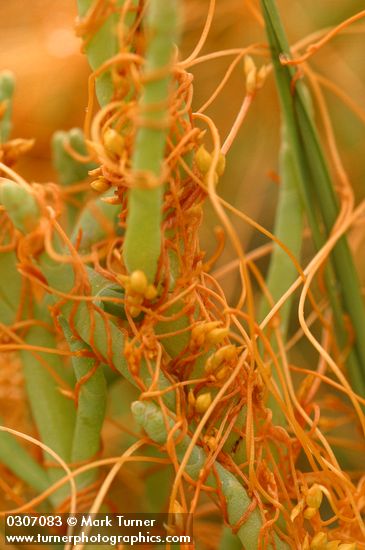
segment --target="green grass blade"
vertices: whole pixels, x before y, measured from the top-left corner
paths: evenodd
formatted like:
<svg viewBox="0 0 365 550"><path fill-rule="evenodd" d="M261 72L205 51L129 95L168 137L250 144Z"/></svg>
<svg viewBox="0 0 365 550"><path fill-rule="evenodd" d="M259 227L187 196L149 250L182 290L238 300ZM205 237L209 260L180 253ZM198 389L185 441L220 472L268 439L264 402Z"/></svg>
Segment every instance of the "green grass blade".
<svg viewBox="0 0 365 550"><path fill-rule="evenodd" d="M284 128L283 133L279 164L280 182L280 188L274 230L274 234L291 252L295 258L299 259L302 243L304 225L303 212L303 206L299 191L297 168L294 161L293 153ZM284 250L278 245L274 243L274 248L271 256L269 269L266 281L267 287L274 301L278 300L296 279L298 272L292 260ZM280 310L280 327L284 337L287 332L291 305L291 300L288 300ZM269 305L265 303L262 307L260 316L261 320L269 311Z"/></svg>
<svg viewBox="0 0 365 550"><path fill-rule="evenodd" d="M317 248L321 246L328 236L338 215L339 209L334 189L315 125L306 104L305 86L300 80L296 81L295 88L292 93L292 84L296 69L280 64L280 54L290 55L290 50L274 0L261 0L268 38L272 51L273 62L283 117L288 131L288 137L293 148L294 156L300 177L299 182L308 218ZM351 320L355 335L354 347L348 362L349 375L358 393L365 396L365 340L362 335L365 324L365 312L358 278L346 237L341 237L331 255L335 282L331 270L327 272L326 279L329 295L334 314L339 344L343 346L347 338L344 322L343 314L347 313ZM323 222L325 229L321 235L319 228Z"/></svg>
<svg viewBox="0 0 365 550"><path fill-rule="evenodd" d="M274 231L275 236L289 248L295 258L299 259L302 243L302 238L304 226L303 205L299 191L299 176L292 149L285 126L283 124L282 135L282 142L279 161L280 186ZM284 250L278 245L274 243L274 248L271 256L269 268L266 280L267 289L275 303L279 299L297 278L298 272L292 260ZM280 311L280 328L281 334L285 338L287 333L292 302L292 296L282 307ZM269 405L273 412L273 420L275 424L285 425L285 418L283 413L272 396L269 396ZM260 311L260 319L264 318L270 309L265 296ZM279 378L274 369L273 376L280 389ZM272 340L273 349L277 347L273 338Z"/></svg>

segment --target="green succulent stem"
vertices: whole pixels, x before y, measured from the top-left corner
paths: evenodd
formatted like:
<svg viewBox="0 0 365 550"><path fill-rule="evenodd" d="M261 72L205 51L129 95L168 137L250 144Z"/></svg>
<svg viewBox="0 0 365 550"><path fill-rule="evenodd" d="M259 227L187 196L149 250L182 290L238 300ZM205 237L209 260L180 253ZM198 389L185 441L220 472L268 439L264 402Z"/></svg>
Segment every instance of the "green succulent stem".
<svg viewBox="0 0 365 550"><path fill-rule="evenodd" d="M111 13L100 25L92 37L89 38L85 47L85 52L88 58L92 70L95 70L106 61L115 55L118 51L118 36L116 31L118 19L118 13ZM106 105L111 99L113 95L114 89L111 71L106 71L98 77L96 81L96 93L101 106ZM81 19L85 18L95 5L95 0L77 0L79 15ZM119 1L118 3L119 7L123 2Z"/></svg>
<svg viewBox="0 0 365 550"><path fill-rule="evenodd" d="M92 162L81 162L71 156L65 148L65 145L69 145L76 153L82 156L87 156L87 150L83 133L81 129L77 128L73 128L68 131L56 131L52 138L52 151L53 163L58 175L59 182L63 186L67 186L81 181L87 178L89 170L96 168L96 164Z"/></svg>
<svg viewBox="0 0 365 550"><path fill-rule="evenodd" d="M212 472L208 477L206 483L210 486L216 487L218 483L226 501L228 520L233 527L247 511L252 501L242 485L235 476L220 464L216 462L214 466L216 477ZM162 412L154 403L137 401L132 404L132 412L137 423L154 442L162 445L166 443L168 435L164 418ZM239 529L237 535L245 548L255 550L259 549L260 530L262 526L262 519L257 507L248 515L247 519ZM186 468L186 473L194 479L198 479L205 464L207 458L202 448L195 445ZM182 459L191 442L190 437L186 436L176 445L177 457ZM288 550L287 544L274 534L275 545L269 544L267 549ZM172 418L169 422L170 427L174 426Z"/></svg>
<svg viewBox="0 0 365 550"><path fill-rule="evenodd" d="M91 252L92 246L112 235L116 234L117 228L117 217L121 206L109 204L102 199L113 195L113 191L108 191L99 197L89 199L80 214L73 228L71 238L72 242L76 243L80 236L79 249L80 254L86 254Z"/></svg>
<svg viewBox="0 0 365 550"><path fill-rule="evenodd" d="M127 226L123 250L124 261L129 271L142 270L147 276L150 282L154 281L161 250L162 199L164 190L162 169L169 123L169 107L168 100L172 83L171 67L174 51L174 45L178 37L179 17L177 0L150 0L145 23L145 31L147 39L147 47L145 67L143 75L145 81L139 104L139 110L141 119L140 126L137 132L132 159L132 174L134 174L135 186L129 191ZM151 189L142 188L144 183L153 185Z"/></svg>
<svg viewBox="0 0 365 550"><path fill-rule="evenodd" d="M65 379L64 365L57 354L52 355L24 350L19 353L22 359L24 376L28 398L34 420L43 442L60 455L66 462L70 460L71 444L75 418L73 403L61 393L59 384L48 369L48 365L61 381ZM11 180L5 180L1 183L0 192L0 200L15 227L24 234L36 228L40 219L40 210L30 187L23 187ZM26 344L45 348L58 349L54 334L41 326L36 325L28 329L24 339ZM7 257L9 274L14 276L15 285L9 285L9 289L13 289L15 293L11 305L14 309L14 318L19 305L21 285L18 280L16 261L15 254ZM45 304L34 306L34 318L44 321L48 320L51 326L49 313ZM48 469L48 474L51 481L57 480L62 474L59 469L52 467ZM53 498L59 501L68 495L64 489L56 493ZM50 460L46 453L46 459Z"/></svg>
<svg viewBox="0 0 365 550"><path fill-rule="evenodd" d="M36 228L40 219L40 212L38 204L35 197L32 193L31 188L22 187L14 181L5 179L0 185L0 201L14 225L21 233L26 234Z"/></svg>
<svg viewBox="0 0 365 550"><path fill-rule="evenodd" d="M107 394L107 389L104 375L100 365L95 364L95 359L81 356L81 352L92 351L85 343L74 336L67 322L64 318L60 317L59 321L66 338L71 351L80 354L72 356L72 362L77 381L80 382L85 378L78 393L76 419L71 452L71 462L75 462L91 460L96 455L100 448L100 436L105 414ZM97 473L94 469L93 471L84 474L78 478L78 483L79 487L86 486L94 481Z"/></svg>
<svg viewBox="0 0 365 550"><path fill-rule="evenodd" d="M59 356L38 352L33 353L23 350L21 354L26 388L32 414L43 443L47 445L65 461L69 462L71 458L72 441L75 422L75 413L73 401L61 393L61 388L47 367L48 365L61 380L65 378L64 365ZM58 349L54 335L49 332L42 327L34 326L28 330L25 340L26 344L53 349ZM63 475L63 471L56 467L49 467L48 474L51 482L55 482ZM59 501L67 497L67 489L63 488L55 493L54 498ZM47 461L53 462L52 458L46 452L45 457ZM48 315L43 310L43 319Z"/></svg>

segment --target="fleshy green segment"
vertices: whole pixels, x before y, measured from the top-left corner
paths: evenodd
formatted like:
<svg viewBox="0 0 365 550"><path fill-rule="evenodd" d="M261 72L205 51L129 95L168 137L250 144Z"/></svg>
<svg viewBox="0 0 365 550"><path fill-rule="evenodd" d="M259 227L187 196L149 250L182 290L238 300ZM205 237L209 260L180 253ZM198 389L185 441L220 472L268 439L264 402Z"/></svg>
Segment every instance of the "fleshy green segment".
<svg viewBox="0 0 365 550"><path fill-rule="evenodd" d="M94 458L100 448L100 436L105 414L107 391L106 383L102 369L100 367L88 378L82 382L78 396L75 430L74 432L71 455L71 462L87 461ZM74 355L72 359L73 368L78 382L82 381L83 378L90 374L95 365L95 359L81 356ZM82 341L78 339L73 335L65 318L60 317L59 321L66 338L69 346L72 352L78 353L89 350L92 356L91 349ZM95 480L97 474L95 470L83 474L78 477L78 483L79 487L86 486Z"/></svg>
<svg viewBox="0 0 365 550"><path fill-rule="evenodd" d="M81 214L73 231L73 242L77 239L80 229L83 231L80 246L80 253L89 252L92 245L107 236L106 226L116 227L116 217L120 207L108 204L102 201L101 197L95 200L90 201ZM98 69L103 63L117 54L119 50L118 31L119 14L115 13L108 16L100 26L92 29L93 35L90 39L86 35L87 43L85 50L90 66L94 70ZM96 80L96 92L99 103L102 107L109 103L114 93L111 71L109 70L102 73ZM77 0L79 15L81 19L85 18L95 5L95 0ZM126 27L130 26L135 18L135 12L131 9L127 14L125 20ZM124 0L118 0L115 7L121 7ZM137 4L136 0L132 0L129 7L133 8ZM110 196L114 193L111 191L102 196ZM99 223L100 217L104 219L106 223Z"/></svg>
<svg viewBox="0 0 365 550"><path fill-rule="evenodd" d="M73 402L61 393L59 385L52 374L53 371L60 380L65 379L64 363L57 354L51 354L24 350L20 352L22 360L26 388L32 414L43 443L48 446L67 462L71 460L71 450L75 419L75 412ZM35 198L30 189L9 180L3 180L0 190L0 200L15 227L24 234L34 229L38 224L40 217L40 212ZM27 330L24 342L28 345L57 350L55 336L42 326L36 325ZM36 319L52 323L46 305L42 304L35 308L34 315ZM50 481L54 482L62 476L62 472L57 468L48 468L48 474ZM67 491L64 487L53 496L52 500L56 503L67 497ZM16 265L14 259L10 256L8 264L9 272L16 272ZM54 461L47 454L45 460ZM18 304L8 304L16 308Z"/></svg>
<svg viewBox="0 0 365 550"><path fill-rule="evenodd" d="M65 149L65 143L70 145L71 148L81 155L85 156L88 154L82 130L78 128L74 128L67 132L63 131L58 131L53 135L52 142L53 163L58 175L60 184L66 186L84 180L88 175L89 170L91 170L96 167L96 164L91 162L87 163L82 163L74 159L70 155Z"/></svg>
<svg viewBox="0 0 365 550"><path fill-rule="evenodd" d="M124 249L124 258L129 271L140 269L145 272L151 283L154 279L161 248L161 227L162 185L152 190L136 189L130 192L128 226ZM166 141L166 121L168 113L167 102L170 79L169 74L146 83L141 99L141 111L146 123L137 134L133 166L134 171L146 171L159 179ZM147 17L147 31L150 36L146 61L146 75L169 65L173 52L173 47L177 37L177 1L151 0ZM109 16L88 41L85 49L91 66L94 70L118 52L117 27L117 14ZM113 84L110 71L106 71L97 80L96 85L99 102L102 106L109 102L113 94ZM78 0L79 15L82 19L89 13L94 4L93 0ZM130 24L134 15L132 11L127 15L126 24ZM149 108L160 104L160 108L149 110ZM156 128L151 128L151 124L155 124ZM119 7L124 2L118 2Z"/></svg>
<svg viewBox="0 0 365 550"><path fill-rule="evenodd" d="M47 368L48 365L62 381L64 377L64 365L57 354L54 355L23 350L20 354L22 358L23 369L27 392L33 416L43 443L47 445L67 462L71 458L71 444L75 417L73 403L60 392L60 388L52 374ZM39 222L40 216L39 208L36 200L30 189L9 180L3 180L0 189L0 200L13 224L20 231L25 234L35 229ZM42 348L57 349L56 337L41 326L33 326L27 332L25 338L26 344ZM48 311L44 305L35 308L34 317L39 320L51 322ZM55 481L62 476L62 472L57 468L49 468L48 474L51 481ZM67 496L67 492L65 488L54 494L53 500L57 502ZM16 272L15 262L11 269ZM54 460L47 455L46 460Z"/></svg>
<svg viewBox="0 0 365 550"><path fill-rule="evenodd" d="M47 367L48 365L59 378L64 379L64 365L59 356L46 353L25 351L21 351L22 364L28 397L33 416L43 443L47 445L67 462L70 462L75 416L74 405L72 401L61 393L59 385ZM25 338L26 344L52 349L58 349L54 335L40 326L35 326L29 329ZM64 475L63 471L57 468L49 468L48 473L50 480L54 482ZM56 492L54 497L58 502L67 496L67 487ZM45 457L47 461L55 462L53 458L46 454ZM43 319L47 319L47 313L43 310Z"/></svg>
<svg viewBox="0 0 365 550"><path fill-rule="evenodd" d="M85 302L79 302L76 311L73 311L73 302L67 302L61 308L62 315L68 320L72 317L72 322L80 338L95 351L104 363L114 366L127 380L136 385L135 379L129 369L124 353L124 336L121 330L111 321L106 322L105 318L94 308L90 309ZM58 265L44 255L40 263L41 270L47 279L48 283L52 288L66 292L70 292L74 283L73 271L71 265ZM102 290L110 285L110 281L100 275L90 268L86 268L89 282L91 286L91 294L97 298ZM152 381L152 377L146 364L142 359L139 375L148 388ZM164 395L163 400L172 411L175 406L175 396L173 392L169 392ZM160 372L158 384L159 390L169 387L172 383Z"/></svg>
<svg viewBox="0 0 365 550"><path fill-rule="evenodd" d="M300 190L317 249L321 247L332 230L339 212L338 202L327 164L313 119L307 105L307 97L301 81L297 79L294 93L292 93L292 83L295 76L295 69L281 64L280 54L290 55L290 50L276 5L275 0L261 0L268 38L272 51L273 63L283 116L299 177ZM345 346L348 339L343 317L345 311L349 315L355 335L355 342L347 362L349 374L357 393L365 397L365 341L363 334L365 323L365 311L358 277L346 238L344 235L336 245L331 255L336 285L331 268L326 270L326 281L335 321L337 335L340 345ZM324 224L325 230L322 235L319 228Z"/></svg>
<svg viewBox="0 0 365 550"><path fill-rule="evenodd" d="M35 229L39 222L40 216L39 208L35 198L31 191L10 180L4 179L0 184L0 202L4 207L8 215L16 228L24 234L26 234Z"/></svg>
<svg viewBox="0 0 365 550"><path fill-rule="evenodd" d="M96 421L88 433L86 427L88 419L83 406L74 434L75 413L73 403L61 394L60 389L43 362L48 363L62 379L64 367L58 357L47 354L34 354L24 351L23 356L25 379L33 416L43 442L49 446L65 460L82 460L83 451L94 454L95 441L100 439L100 427ZM0 192L0 200L16 228L25 234L37 227L40 217L40 211L36 200L30 189L25 188L9 180L3 180ZM74 128L69 133L59 132L54 137L55 164L59 171L61 184L68 185L85 178L88 170L94 166L78 163L64 151L63 140L68 139L72 148L81 154L86 153L82 132ZM13 449L22 448L17 454L19 460L8 464L16 474L16 468L23 469L27 482L37 490L42 491L49 485L49 480L56 481L63 474L57 469L50 469L48 474L39 466L34 466L30 456L11 435L2 433L3 452L7 456ZM3 268L3 279L7 273L12 274L6 287L7 291L1 312L1 321L8 325L12 323L18 306L21 281L16 270L16 259L14 253L5 253L0 256ZM89 250L93 243L105 237L105 223L98 224L94 208L87 208L81 217L80 227L84 229L82 245ZM57 348L53 335L40 328L35 327L27 332L26 343L42 347ZM113 225L118 208L97 200L102 215ZM7 93L7 97L11 97L11 77L0 78L1 91ZM55 505L68 495L66 490L60 490L52 498ZM5 140L10 129L10 122L4 127L5 118L1 122L1 134ZM42 309L35 312L35 316L44 319L49 315ZM101 398L106 382L97 380ZM90 388L86 388L81 393L81 401L85 403L85 392ZM96 414L100 414L103 408L98 406ZM107 348L105 335L103 345ZM96 378L103 376L101 370ZM85 437L79 438L81 430ZM41 484L42 473L45 484ZM64 288L65 279L60 287ZM99 326L104 322L100 319ZM87 483L84 478L81 483Z"/></svg>
<svg viewBox="0 0 365 550"><path fill-rule="evenodd" d="M118 18L118 14L112 14L102 23L87 43L85 50L90 65L93 70L97 69L103 63L115 55L118 51L118 38L116 30ZM113 93L113 83L110 71L105 71L96 79L96 92L98 100L101 106L106 105L112 99ZM81 18L85 17L89 11L95 4L95 0L78 0L78 10ZM122 5L124 1L119 1L118 6Z"/></svg>
<svg viewBox="0 0 365 550"><path fill-rule="evenodd" d="M232 532L228 527L224 527L220 541L219 548L219 550L242 550L242 544L239 538L235 535Z"/></svg>
<svg viewBox="0 0 365 550"><path fill-rule="evenodd" d="M121 207L118 205L112 205L105 202L101 199L114 195L112 190L107 192L100 197L88 201L81 213L73 229L71 240L75 243L80 234L79 251L82 255L90 252L93 245L103 240L109 235L114 234L117 229L117 217Z"/></svg>
<svg viewBox="0 0 365 550"><path fill-rule="evenodd" d="M69 145L73 151L83 156L87 156L87 151L83 133L79 128L74 128L67 132L59 131L54 134L52 140L52 156L53 164L58 174L58 181L63 186L71 185L75 183L80 182L88 177L88 172L96 167L96 163L90 162L84 163L77 160L70 155L65 148L65 145ZM67 201L66 206L68 216L68 226L73 227L76 220L79 214L80 205L86 192L80 192L72 195L72 198L77 201L75 205L72 201Z"/></svg>
<svg viewBox="0 0 365 550"><path fill-rule="evenodd" d="M34 196L29 189L21 187L19 184L5 178L0 178L0 202L15 227L24 234L32 230L38 225L40 217L40 213L38 205ZM14 321L20 301L20 296L22 283L21 278L17 270L17 258L15 252L3 252L0 256L0 266L2 278L2 283L0 291L0 321L7 325L11 325Z"/></svg>
<svg viewBox="0 0 365 550"><path fill-rule="evenodd" d="M46 472L11 434L4 432L0 432L0 459L8 468L37 492L43 492L49 485L49 478ZM0 201L17 229L24 233L35 227L39 220L39 209L35 199L29 192L10 180L3 180L0 187ZM17 259L14 252L5 252L0 255L0 266L2 281L0 300L0 321L6 325L11 325L14 321L19 304L22 283L21 278L16 268ZM12 98L14 91L14 76L9 72L5 71L0 74L0 104L5 103L5 110L0 122L0 141L4 142L8 139L11 129ZM57 500L61 492L51 498L57 505ZM36 364L36 360L32 356L31 361ZM31 340L32 336L29 332L27 337ZM40 367L37 365L36 370Z"/></svg>
<svg viewBox="0 0 365 550"><path fill-rule="evenodd" d="M119 13L113 13L107 17L99 27L95 29L91 29L94 34L86 43L85 50L90 66L94 70L100 67L103 63L117 54L119 50L118 31ZM100 75L96 80L96 93L100 105L104 106L110 102L113 96L114 88L111 71L107 70ZM95 4L95 0L78 0L78 9L80 17L83 18L88 14ZM132 9L138 6L138 0L132 0L130 3L130 9L125 17L125 24L127 28L131 26L135 18L136 12ZM117 8L123 6L124 0L117 0L116 5Z"/></svg>
<svg viewBox="0 0 365 550"><path fill-rule="evenodd" d="M168 106L169 91L171 84L171 75L168 70L171 63L175 43L178 37L178 3L174 0L150 0L145 27L147 42L146 64L144 74L146 79L139 105L141 121L141 126L137 133L132 162L132 170L134 174L136 187L129 191L127 227L123 249L123 255L128 271L142 270L147 276L150 282L154 281L161 250L161 231L163 186L160 180L166 144L169 111ZM138 180L140 176L145 179L157 182L157 186L152 189L143 189L138 187Z"/></svg>
<svg viewBox="0 0 365 550"><path fill-rule="evenodd" d="M0 121L0 142L4 142L8 140L11 129L12 101L15 86L15 82L13 74L9 71L2 71L0 74L0 106L4 109L3 114Z"/></svg>
<svg viewBox="0 0 365 550"><path fill-rule="evenodd" d="M14 182L3 177L0 181L0 202L16 229L25 234L37 227L40 219L40 211L36 200L30 189L25 188ZM0 255L0 264L2 279L2 283L0 291L0 321L7 325L11 325L14 321L19 304L22 283L21 278L17 270L17 259L15 254L12 250L11 252L5 252Z"/></svg>
<svg viewBox="0 0 365 550"><path fill-rule="evenodd" d="M244 488L234 476L219 463L215 463L215 469L217 473L221 491L225 498L229 523L233 526L241 519L251 504L251 500ZM165 421L161 411L154 403L137 401L132 404L132 413L137 423L154 442L162 445L166 443L167 433ZM262 521L260 513L256 508L249 515L246 522L239 529L237 535L246 549L258 550L260 530L262 526ZM194 479L198 479L205 464L207 458L201 447L195 446L192 452L185 472ZM186 435L176 446L177 455L179 459L183 457L191 441ZM274 534L276 550L288 550L288 546ZM211 486L216 486L217 481L214 475L210 473L206 483ZM269 545L267 549L273 549L273 545ZM169 425L173 426L172 418Z"/></svg>

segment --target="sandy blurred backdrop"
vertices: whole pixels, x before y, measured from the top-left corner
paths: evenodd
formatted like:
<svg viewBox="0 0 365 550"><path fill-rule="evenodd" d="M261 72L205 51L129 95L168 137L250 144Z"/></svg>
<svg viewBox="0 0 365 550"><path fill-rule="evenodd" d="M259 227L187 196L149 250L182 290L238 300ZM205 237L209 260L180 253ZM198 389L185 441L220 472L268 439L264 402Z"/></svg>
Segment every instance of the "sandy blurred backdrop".
<svg viewBox="0 0 365 550"><path fill-rule="evenodd" d="M0 4L0 67L12 70L18 79L14 108L14 124L13 137L36 137L36 145L31 153L19 163L18 170L30 180L45 181L56 178L50 160L49 141L53 131L82 125L84 115L88 69L86 61L80 51L80 41L74 37L73 28L76 15L76 0L2 0ZM279 139L279 116L272 76L258 96L228 157L227 172L220 185L220 194L270 228L273 220L277 185L269 174L276 171ZM364 108L365 94L365 66L363 52L363 34L353 33L338 37L312 59L312 67L334 81ZM361 0L279 0L278 4L292 42L314 31L339 22L363 8ZM265 41L264 34L250 7L252 0L218 0L213 27L204 52L247 45L254 41ZM335 129L341 134L338 140L346 167L359 196L363 187L365 131L361 123L332 95L326 94ZM224 92L207 113L214 118L224 140L244 95L243 65L239 65ZM199 66L193 70L195 78L195 108L199 107L208 97L222 77L229 62L225 59ZM208 6L208 0L186 0L185 5L185 30L182 48L184 56L191 51L200 34ZM246 246L253 246L261 240L245 227L237 225ZM203 235L208 244L212 238L209 228Z"/></svg>

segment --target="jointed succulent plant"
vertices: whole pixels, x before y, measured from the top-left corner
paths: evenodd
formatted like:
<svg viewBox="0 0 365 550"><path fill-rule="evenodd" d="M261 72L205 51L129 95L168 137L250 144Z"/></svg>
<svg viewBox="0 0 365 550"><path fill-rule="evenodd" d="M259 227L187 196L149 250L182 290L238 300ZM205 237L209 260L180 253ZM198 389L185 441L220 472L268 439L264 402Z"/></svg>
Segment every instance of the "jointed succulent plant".
<svg viewBox="0 0 365 550"><path fill-rule="evenodd" d="M345 451L330 446L332 427L327 430L320 425L319 388L322 401L335 391L337 408L342 408L363 433L364 428L365 370L364 307L359 283L345 232L363 213L363 203L355 209L352 190L345 178L336 192L314 121L310 87L320 105L321 95L309 66L301 65L344 26L326 34L302 57L288 45L274 0L261 0L262 16L271 52L261 45L201 55L216 3L211 0L202 36L192 54L184 60L179 52L183 5L179 0L77 0L79 14L76 27L92 70L84 129L56 132L52 145L58 184L27 183L13 168L18 155L31 146L27 140L9 140L13 78L6 71L0 75L1 180L0 315L1 351L8 361L21 361L35 437L27 439L43 449L43 457L23 445L28 435L4 426L0 430L0 460L24 485L24 494L33 498L18 510L76 511L123 510L127 502L120 496L121 478L112 486L120 470L130 463L142 485L139 511L195 514L195 548L343 549L365 548L363 478L352 480ZM249 108L271 73L275 75L282 115L279 198L274 235L221 198L218 193L233 142ZM225 141L204 109L194 113L191 66L228 53L244 63L241 108ZM213 268L223 246L224 233L234 248L239 276L237 303L229 303ZM211 204L224 230L218 230L218 252L209 259L199 243L204 201ZM267 249L246 255L230 216L236 214L270 239ZM303 334L318 352L319 366L311 370L291 364L290 350ZM106 424L119 402L131 425L121 430L117 458L108 450ZM295 290L299 289L299 332L289 339L289 324ZM304 230L310 233L315 251L307 267L302 266L301 253ZM254 259L270 252L270 264L265 281ZM213 542L203 529L204 508L217 533ZM320 332L312 332L305 304L309 303ZM317 276L325 299L321 302L310 284ZM183 534L187 526L176 521L175 532ZM260 68L248 53L265 59ZM220 82L211 101L220 93Z"/></svg>

